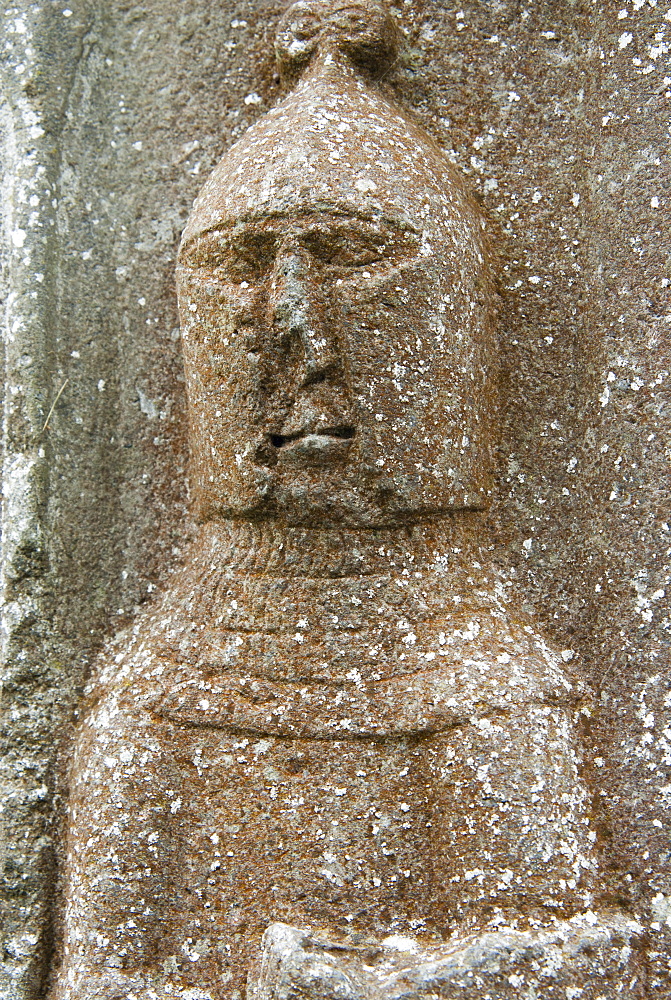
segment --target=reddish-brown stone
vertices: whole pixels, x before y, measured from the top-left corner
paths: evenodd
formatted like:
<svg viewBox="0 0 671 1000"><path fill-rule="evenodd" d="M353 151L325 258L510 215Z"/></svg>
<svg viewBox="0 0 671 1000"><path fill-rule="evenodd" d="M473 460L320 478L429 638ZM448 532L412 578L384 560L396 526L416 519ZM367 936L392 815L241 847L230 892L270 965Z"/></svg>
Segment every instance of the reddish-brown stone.
<svg viewBox="0 0 671 1000"><path fill-rule="evenodd" d="M587 930L574 952L588 955L562 984L566 992L593 978L603 996L614 997L641 980L628 942L638 927L608 909L602 896L577 732L591 712L589 693L509 596L509 578L493 564L487 521L497 421L494 303L485 222L437 145L392 102L378 80L394 57L394 28L377 5L314 3L294 4L279 27L278 57L287 77L304 72L294 90L226 155L197 200L179 249L178 280L199 533L185 565L162 598L107 655L90 686L72 767L63 963L57 997L241 997L269 924L286 923L328 939L335 949L377 948L394 936L415 938L426 962L451 942L489 942L493 931L528 934L524 948L553 949L549 933L596 925L607 930L592 962ZM513 960L505 983L491 986L490 996L504 998L531 973ZM251 980L250 995L285 996Z"/></svg>

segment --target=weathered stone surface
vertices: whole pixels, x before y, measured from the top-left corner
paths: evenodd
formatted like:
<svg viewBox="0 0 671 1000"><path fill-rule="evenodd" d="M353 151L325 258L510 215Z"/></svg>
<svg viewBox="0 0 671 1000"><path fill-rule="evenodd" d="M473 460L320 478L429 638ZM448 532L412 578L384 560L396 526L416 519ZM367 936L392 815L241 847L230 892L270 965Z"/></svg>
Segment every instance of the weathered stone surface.
<svg viewBox="0 0 671 1000"><path fill-rule="evenodd" d="M398 972L380 967L375 986L333 964L291 961L269 995L296 979L298 996L450 992L464 963L491 967L501 949L513 950L504 975L492 969L492 997L508 997L531 951L557 946L557 920L606 911L579 743L580 717L591 714L588 693L515 606L491 560L487 512L497 409L494 303L485 221L442 152L394 103L378 79L396 60L395 27L383 6L300 0L280 22L277 51L295 88L223 158L194 204L179 250L178 291L188 402L197 538L162 598L102 660L88 687L70 769L63 947L55 994L60 1000L146 991L158 995L196 989L218 999L241 996L267 926L279 920L316 927L345 950L416 932L433 954ZM626 967L614 984L610 956L590 966L576 957L558 985L616 992L639 981ZM450 937L456 960L434 950ZM599 946L577 942L576 953Z"/></svg>
<svg viewBox="0 0 671 1000"><path fill-rule="evenodd" d="M162 430L180 410L174 309L168 296L173 254L172 241L182 227L169 185L160 180L139 204L129 176L145 175L131 136L118 142L124 110L110 56L123 34L108 22L104 4L7 3L2 11L3 261L4 418L3 423L3 859L1 996L43 996L56 919L60 801L58 746L67 732L80 683L109 623L129 613L153 584L158 562L174 543L172 511L183 509L183 488L169 467L181 469L184 463ZM150 556L140 539L156 532L157 545ZM160 137L155 133L149 156L162 159ZM140 390L147 395L154 417L142 412ZM159 490L150 501L148 487L152 478ZM163 358L149 377L157 352ZM119 29L127 16L117 11Z"/></svg>
<svg viewBox="0 0 671 1000"><path fill-rule="evenodd" d="M377 23L366 26L365 42L344 17L373 17L352 5L321 26L320 4L290 8L279 33L295 56L304 34L314 31L312 61L294 90L238 142L213 173L198 197L183 236L178 267L180 314L188 381L196 502L200 517L274 518L292 524L374 527L412 523L452 511L486 509L491 503L492 453L495 445L497 353L485 223L444 154L374 83L396 59L396 49L377 38Z"/></svg>
<svg viewBox="0 0 671 1000"><path fill-rule="evenodd" d="M539 996L552 1000L572 995L611 998L645 996L645 975L631 946L642 929L635 923L618 917L601 924L592 912L568 922L559 922L551 931L496 931L458 944L424 949L412 938L396 936L385 939L378 948L353 948L312 937L305 932L283 924L273 924L264 935L262 956L250 972L246 1000L413 1000L417 998L461 998Z"/></svg>
<svg viewBox="0 0 671 1000"><path fill-rule="evenodd" d="M496 578L472 567L485 555L462 528L450 539L416 528L405 541L392 532L283 532L275 525L241 531L212 523L163 601L111 650L102 674L94 680L77 744L71 783L65 958L60 996L115 995L114 990L201 988L220 998L242 992L263 931L274 920L318 926L345 942L419 932L432 942L452 933L512 920L547 922L598 903L595 860L572 720L581 710L581 693L570 684L563 664L533 629L495 596ZM221 531L235 543L221 549Z"/></svg>
<svg viewBox="0 0 671 1000"><path fill-rule="evenodd" d="M598 792L593 817L608 874L605 888L649 930L650 992L668 993L669 846L665 790L668 784L668 562L668 245L668 20L661 4L465 4L450 10L418 0L402 7L409 47L386 79L454 158L486 205L500 265L503 418L498 499L492 515L496 563L517 569L504 577L560 649L577 650L601 698L589 743ZM179 491L185 455L172 333L176 325L170 276L178 239L200 179L244 128L277 98L269 47L279 13L275 4L181 3L179 17L158 0L141 4L11 4L5 8L3 82L5 266L6 392L6 534L25 532L30 558L10 564L13 548L4 550L13 608L27 608L35 618L8 617L6 826L4 997L40 996L51 933L45 910L54 886L50 816L54 782L53 734L63 729L83 667L112 615L132 609L183 534ZM45 186L20 192L24 171L47 170ZM47 435L34 442L66 377ZM36 473L26 501L21 468ZM41 224L55 236L41 257ZM166 409L168 433L154 431ZM41 197L37 217L29 196ZM23 248L10 237L26 232Z"/></svg>

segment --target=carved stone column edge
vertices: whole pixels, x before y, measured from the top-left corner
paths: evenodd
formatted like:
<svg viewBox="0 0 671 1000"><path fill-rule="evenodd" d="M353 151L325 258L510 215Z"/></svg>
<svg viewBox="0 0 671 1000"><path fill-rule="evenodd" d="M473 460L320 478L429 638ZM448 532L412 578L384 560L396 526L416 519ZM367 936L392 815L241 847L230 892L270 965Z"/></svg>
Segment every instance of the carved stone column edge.
<svg viewBox="0 0 671 1000"><path fill-rule="evenodd" d="M90 10L81 17L64 16L65 5L37 5L19 1L3 12L1 82L3 260L2 269L4 365L2 438L3 488L2 527L2 688L0 787L2 810L2 878L0 914L3 930L3 952L0 962L0 997L4 1000L24 1000L43 995L50 945L50 908L55 879L53 827L54 774L57 738L67 717L82 656L82 636L66 635L58 611L59 574L51 558L48 526L52 442L49 436L68 385L56 370L54 344L58 322L57 283L60 263L57 220L60 134L66 114L70 88L83 50L82 42L89 25Z"/></svg>

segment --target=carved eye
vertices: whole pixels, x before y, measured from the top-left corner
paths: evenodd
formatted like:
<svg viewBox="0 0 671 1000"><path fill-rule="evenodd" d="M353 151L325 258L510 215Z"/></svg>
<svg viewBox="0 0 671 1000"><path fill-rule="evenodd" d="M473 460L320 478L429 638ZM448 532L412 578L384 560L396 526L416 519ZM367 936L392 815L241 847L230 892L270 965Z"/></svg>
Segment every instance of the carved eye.
<svg viewBox="0 0 671 1000"><path fill-rule="evenodd" d="M383 259L385 249L384 244L379 241L360 233L334 233L310 233L305 235L303 242L310 253L320 263L338 268L357 268L372 264Z"/></svg>
<svg viewBox="0 0 671 1000"><path fill-rule="evenodd" d="M276 256L277 242L274 236L259 233L256 237L248 237L243 241L230 243L219 269L223 276L227 276L231 280L237 282L249 281L255 283L262 279L271 269Z"/></svg>
<svg viewBox="0 0 671 1000"><path fill-rule="evenodd" d="M276 252L276 239L273 235L260 233L237 240L228 234L212 233L200 238L185 257L184 266L191 268L203 278L223 283L257 283L266 275L272 266Z"/></svg>
<svg viewBox="0 0 671 1000"><path fill-rule="evenodd" d="M323 265L341 271L369 268L378 272L382 269L395 267L404 260L415 256L419 248L419 243L415 235L402 233L368 233L350 229L339 231L310 232L304 235L302 242L317 261Z"/></svg>

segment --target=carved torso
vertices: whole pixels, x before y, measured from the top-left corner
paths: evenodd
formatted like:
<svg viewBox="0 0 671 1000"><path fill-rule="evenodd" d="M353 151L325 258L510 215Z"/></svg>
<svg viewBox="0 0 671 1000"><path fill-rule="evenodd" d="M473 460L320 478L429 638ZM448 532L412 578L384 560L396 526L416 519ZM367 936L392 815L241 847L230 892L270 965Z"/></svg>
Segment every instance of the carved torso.
<svg viewBox="0 0 671 1000"><path fill-rule="evenodd" d="M436 943L456 928L474 928L524 911L526 920L548 920L580 909L593 865L572 727L582 694L530 623L510 613L500 581L466 533L456 539L453 527L416 528L406 533L323 532L245 525L204 529L184 570L165 596L112 650L92 684L74 768L70 923L78 933L70 942L73 998L80 983L92 981L90 940L94 941L95 982L198 986L217 999L241 994L263 930L274 920L321 928L337 941L371 943L396 932Z"/></svg>

